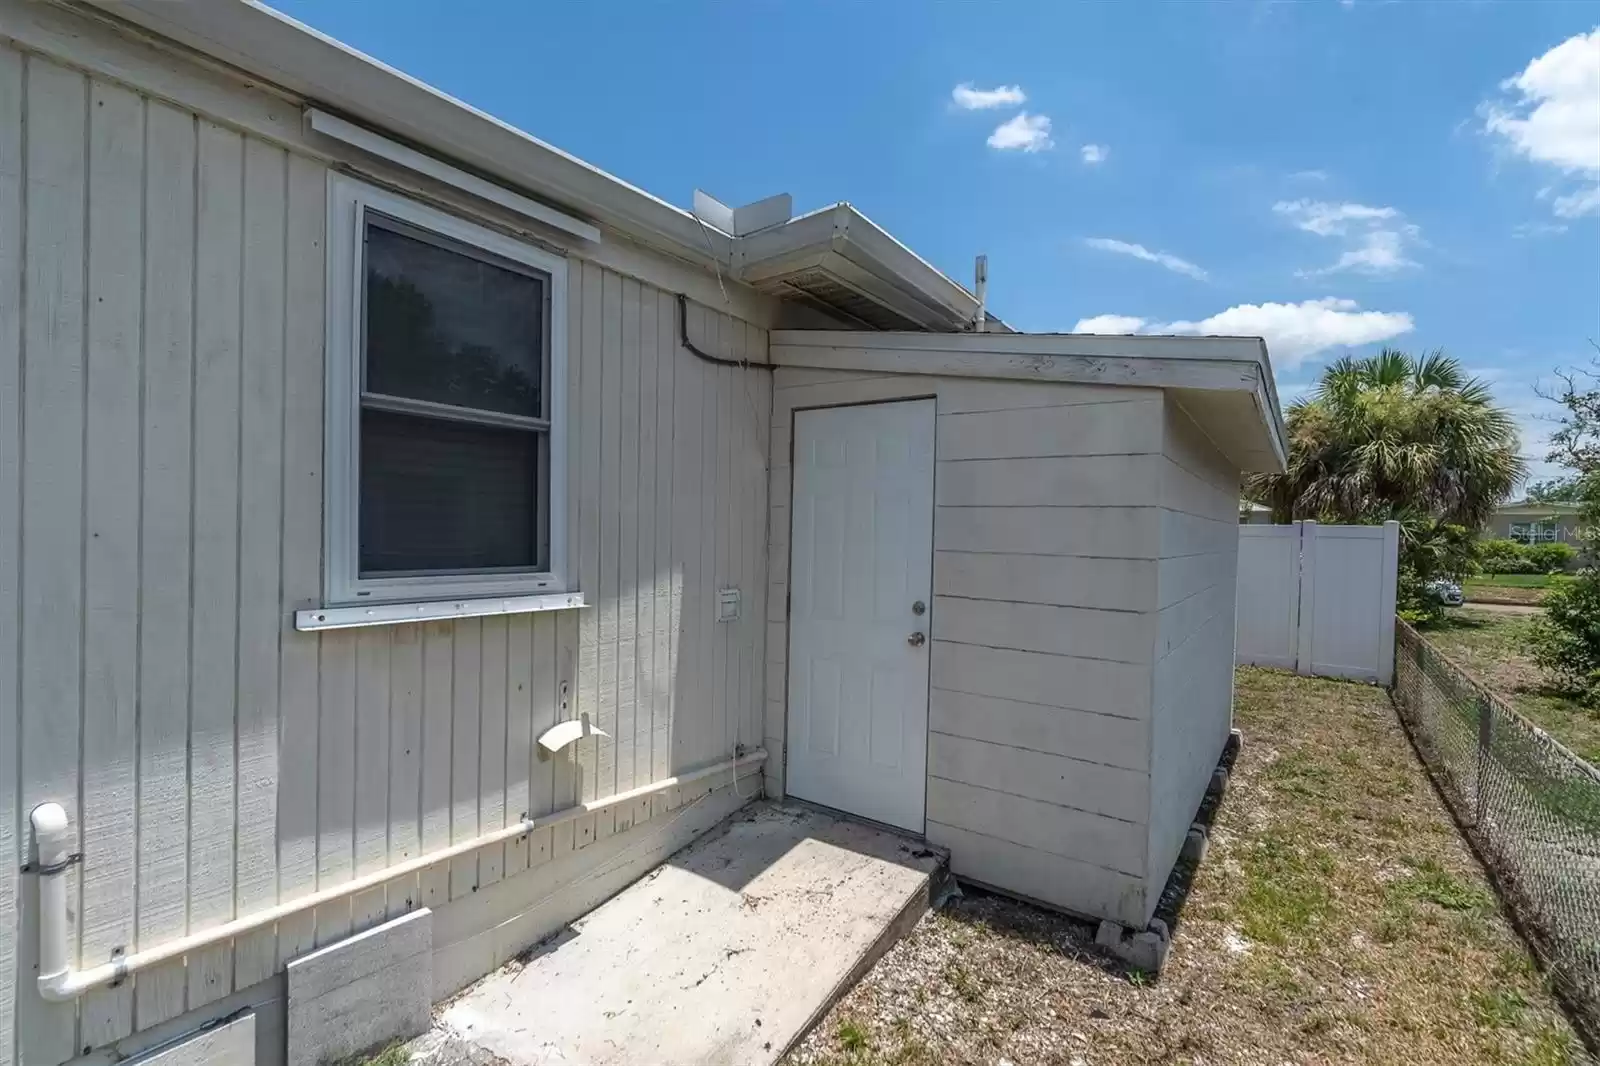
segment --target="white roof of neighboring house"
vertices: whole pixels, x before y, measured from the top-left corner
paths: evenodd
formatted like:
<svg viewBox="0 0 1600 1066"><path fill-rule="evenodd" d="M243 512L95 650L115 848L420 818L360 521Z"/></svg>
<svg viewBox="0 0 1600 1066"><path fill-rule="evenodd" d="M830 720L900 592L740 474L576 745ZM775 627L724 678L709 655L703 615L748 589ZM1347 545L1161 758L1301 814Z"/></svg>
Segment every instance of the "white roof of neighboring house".
<svg viewBox="0 0 1600 1066"><path fill-rule="evenodd" d="M1583 508L1580 504L1565 502L1542 502L1522 500L1507 502L1496 508L1496 513L1502 515L1537 515L1541 516L1562 515L1578 515Z"/></svg>

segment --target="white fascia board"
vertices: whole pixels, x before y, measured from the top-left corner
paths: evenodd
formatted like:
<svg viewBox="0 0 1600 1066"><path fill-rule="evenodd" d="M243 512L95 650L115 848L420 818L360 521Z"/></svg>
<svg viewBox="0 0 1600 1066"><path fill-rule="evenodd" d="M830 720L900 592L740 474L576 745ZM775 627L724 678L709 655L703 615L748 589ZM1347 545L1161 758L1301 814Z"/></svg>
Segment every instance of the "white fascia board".
<svg viewBox="0 0 1600 1066"><path fill-rule="evenodd" d="M316 108L307 108L306 121L312 131L412 171L432 178L505 208L526 218L591 243L598 243L602 236L598 227L450 165L442 161Z"/></svg>
<svg viewBox="0 0 1600 1066"><path fill-rule="evenodd" d="M1149 358L1235 361L1260 367L1266 355L1260 338L1215 336L1067 334L1057 333L937 334L885 331L788 330L771 331L771 344L797 347L853 347L887 350L1038 356L1067 356L1091 358Z"/></svg>
<svg viewBox="0 0 1600 1066"><path fill-rule="evenodd" d="M87 0L104 13L170 39L324 107L430 149L516 188L547 198L644 243L693 263L726 267L732 261L732 237L702 224L689 213L253 0Z"/></svg>
<svg viewBox="0 0 1600 1066"><path fill-rule="evenodd" d="M1259 423L1258 443L1246 469L1282 469L1288 455L1284 427L1265 345L1260 338L1236 337L989 333L928 333L790 329L769 333L769 358L775 366L1142 387L1249 396Z"/></svg>

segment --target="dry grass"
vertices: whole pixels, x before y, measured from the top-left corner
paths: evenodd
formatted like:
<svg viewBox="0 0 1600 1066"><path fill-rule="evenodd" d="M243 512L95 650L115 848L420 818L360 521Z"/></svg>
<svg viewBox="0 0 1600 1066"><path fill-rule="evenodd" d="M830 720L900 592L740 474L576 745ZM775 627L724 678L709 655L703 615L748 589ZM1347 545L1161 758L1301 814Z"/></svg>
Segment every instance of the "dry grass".
<svg viewBox="0 0 1600 1066"><path fill-rule="evenodd" d="M1239 674L1237 722L1246 739L1205 860L1180 911L1169 966L1158 980L1128 972L1093 953L1093 926L995 896L972 895L924 918L826 1018L786 1061L834 1066L930 1066L935 1063L1032 1064L1263 1063L1561 1064L1586 1060L1424 775L1381 689L1244 669Z"/></svg>
<svg viewBox="0 0 1600 1066"><path fill-rule="evenodd" d="M1474 611L1470 607L1449 611L1444 623L1425 630L1427 640L1474 676L1482 684L1505 698L1514 708L1591 763L1600 762L1600 714L1550 689L1531 657L1529 639L1537 615L1519 615Z"/></svg>

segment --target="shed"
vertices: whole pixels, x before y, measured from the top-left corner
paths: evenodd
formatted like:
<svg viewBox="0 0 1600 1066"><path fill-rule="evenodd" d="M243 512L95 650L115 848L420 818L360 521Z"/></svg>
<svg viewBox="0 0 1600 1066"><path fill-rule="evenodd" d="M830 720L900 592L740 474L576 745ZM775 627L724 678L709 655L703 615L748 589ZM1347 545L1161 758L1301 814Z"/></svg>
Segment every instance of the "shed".
<svg viewBox="0 0 1600 1066"><path fill-rule="evenodd" d="M1141 929L1151 917L1231 730L1240 471L1281 469L1284 442L1266 348L1258 339L1039 335L981 332L933 335L790 330L773 333L772 499L767 748L787 755L767 768L769 790L829 804L918 833L950 849L956 875L1072 911Z"/></svg>
<svg viewBox="0 0 1600 1066"><path fill-rule="evenodd" d="M1259 339L1023 335L984 315L977 299L846 203L791 218L786 200L712 219L669 204L253 2L148 0L0 3L0 1066L120 1061L251 1010L255 1021L227 1030L265 1066L286 1061L287 966L331 958L321 989L348 1008L370 992L441 1000L603 901L764 790L826 805L950 847L958 874L1048 904L1138 927L1146 921L1229 729L1239 472L1281 467L1284 438L1267 355Z"/></svg>

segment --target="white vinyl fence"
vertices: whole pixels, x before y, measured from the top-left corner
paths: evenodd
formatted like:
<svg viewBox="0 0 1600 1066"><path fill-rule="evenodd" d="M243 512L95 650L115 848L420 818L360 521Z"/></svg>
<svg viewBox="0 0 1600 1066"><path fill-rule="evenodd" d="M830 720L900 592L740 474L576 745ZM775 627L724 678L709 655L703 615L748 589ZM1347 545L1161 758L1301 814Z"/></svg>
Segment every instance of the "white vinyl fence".
<svg viewBox="0 0 1600 1066"><path fill-rule="evenodd" d="M1399 526L1393 521L1380 526L1321 525L1310 521L1282 525L1242 525L1240 531L1236 656L1238 663L1291 669L1303 674L1372 681L1386 686L1392 680Z"/></svg>

